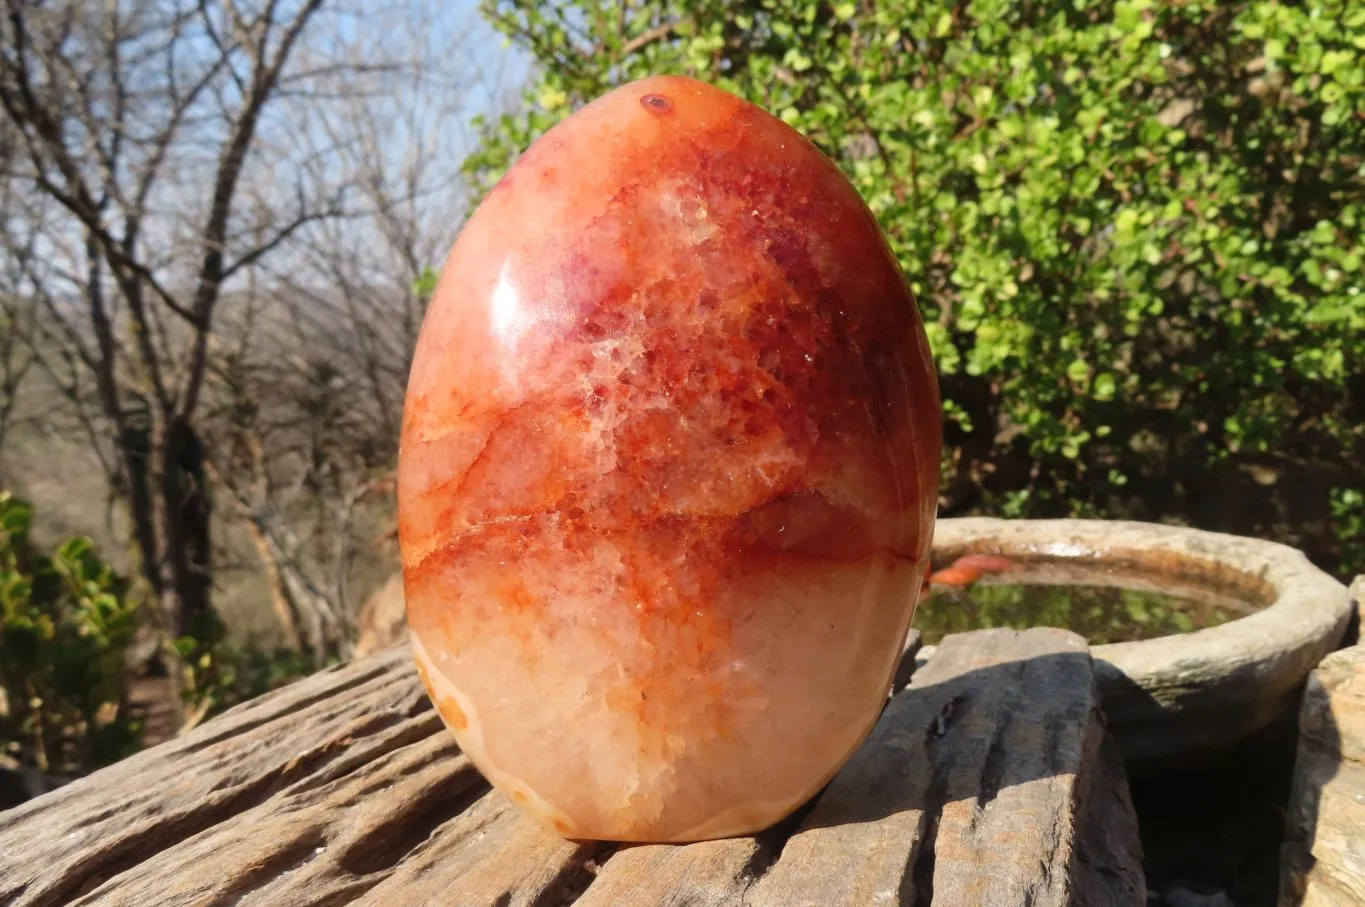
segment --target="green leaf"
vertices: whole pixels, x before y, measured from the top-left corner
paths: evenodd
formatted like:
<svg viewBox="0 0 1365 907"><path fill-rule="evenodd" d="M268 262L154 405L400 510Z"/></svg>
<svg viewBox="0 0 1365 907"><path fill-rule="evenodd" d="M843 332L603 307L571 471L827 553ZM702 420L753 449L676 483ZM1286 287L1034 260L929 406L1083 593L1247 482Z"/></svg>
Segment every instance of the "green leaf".
<svg viewBox="0 0 1365 907"><path fill-rule="evenodd" d="M424 268L419 276L413 283L412 291L414 295L423 298L431 297L435 292L439 279L438 273L429 266Z"/></svg>
<svg viewBox="0 0 1365 907"><path fill-rule="evenodd" d="M1117 385L1114 376L1108 373L1102 373L1097 375L1092 385L1092 394L1096 400L1107 401L1113 399L1116 392Z"/></svg>
<svg viewBox="0 0 1365 907"><path fill-rule="evenodd" d="M1305 313L1304 318L1309 324L1324 324L1341 321L1350 318L1353 313L1353 307L1344 303L1332 301L1325 301L1314 306Z"/></svg>

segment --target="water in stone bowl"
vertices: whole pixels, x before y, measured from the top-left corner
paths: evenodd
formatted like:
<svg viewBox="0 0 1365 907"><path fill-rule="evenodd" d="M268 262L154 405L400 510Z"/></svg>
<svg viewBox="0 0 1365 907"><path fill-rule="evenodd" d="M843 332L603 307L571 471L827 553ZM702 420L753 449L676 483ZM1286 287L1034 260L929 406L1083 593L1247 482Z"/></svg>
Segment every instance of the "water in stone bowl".
<svg viewBox="0 0 1365 907"><path fill-rule="evenodd" d="M1141 640L1200 630L1243 617L1269 604L1240 589L1222 588L1211 583L1126 571L1110 567L1041 561L1021 563L1008 571L980 576L979 580L965 584L935 583L918 606L913 623L927 644L935 644L948 634L986 628L1065 627L1087 638L1094 645Z"/></svg>

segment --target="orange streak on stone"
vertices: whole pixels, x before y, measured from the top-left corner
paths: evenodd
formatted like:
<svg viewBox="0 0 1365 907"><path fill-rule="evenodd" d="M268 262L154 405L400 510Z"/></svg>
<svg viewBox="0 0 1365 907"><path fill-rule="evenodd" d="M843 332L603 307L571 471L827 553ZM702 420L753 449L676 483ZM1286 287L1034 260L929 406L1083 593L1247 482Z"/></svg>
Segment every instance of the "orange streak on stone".
<svg viewBox="0 0 1365 907"><path fill-rule="evenodd" d="M934 573L930 578L930 583L935 585L962 586L972 585L981 579L982 575L981 571L971 568L954 565Z"/></svg>
<svg viewBox="0 0 1365 907"><path fill-rule="evenodd" d="M458 731L466 730L469 721L457 701L451 696L442 697L439 708L441 714L451 728Z"/></svg>
<svg viewBox="0 0 1365 907"><path fill-rule="evenodd" d="M1012 571L1018 569L1020 565L1012 559L1000 555L982 554L968 554L955 561L954 566L977 570L984 574L995 574Z"/></svg>
<svg viewBox="0 0 1365 907"><path fill-rule="evenodd" d="M1019 568L1018 562L1004 556L984 554L970 554L959 558L950 566L931 575L928 582L939 585L964 586L976 583L985 575L996 574L1013 571Z"/></svg>

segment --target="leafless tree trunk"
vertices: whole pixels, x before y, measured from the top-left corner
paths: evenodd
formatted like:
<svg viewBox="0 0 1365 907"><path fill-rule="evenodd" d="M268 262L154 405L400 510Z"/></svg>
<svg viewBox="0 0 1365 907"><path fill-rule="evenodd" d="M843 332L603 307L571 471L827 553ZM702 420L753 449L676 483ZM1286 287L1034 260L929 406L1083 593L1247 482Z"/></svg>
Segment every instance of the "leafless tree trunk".
<svg viewBox="0 0 1365 907"><path fill-rule="evenodd" d="M37 312L37 302L22 292L23 274L15 258L5 256L0 267L0 489L5 486L4 457L9 430L19 415L21 388L37 363L36 354L23 338L32 331ZM16 235L10 224L18 203L13 186L5 182L0 184L0 236ZM6 130L0 130L0 168L9 156L10 138Z"/></svg>
<svg viewBox="0 0 1365 907"><path fill-rule="evenodd" d="M424 48L425 34L397 38L405 61L381 92L363 90L342 73L332 93L340 98L335 117L317 121L349 188L352 216L319 221L302 232L287 270L268 263L253 271L243 317L220 334L233 353L220 356L211 374L221 400L242 401L212 443L215 469L236 510L250 523L253 542L274 587L279 608L295 613L302 646L315 660L347 654L358 617L348 581L357 552L375 536L373 505L391 481L411 353L427 302L418 281L447 251L465 210L459 135L434 133L431 123L460 122L465 87L479 75L438 69L454 51L448 43ZM287 348L269 338L288 337Z"/></svg>
<svg viewBox="0 0 1365 907"><path fill-rule="evenodd" d="M21 336L32 316L32 305L0 288L0 487L4 484L3 458L6 437L18 414L21 388L36 364L36 358L29 347L21 341Z"/></svg>
<svg viewBox="0 0 1365 907"><path fill-rule="evenodd" d="M333 208L331 199L309 197L301 186L294 210L271 219L277 225L263 241L244 246L237 240L234 207L262 119L285 78L289 62L322 0L237 5L233 2L37 3L8 0L0 30L0 107L17 139L10 176L28 182L65 217L58 235L83 243L83 299L62 301L80 305L90 331L73 349L95 383L103 416L112 428L121 495L127 504L142 577L158 598L167 632L212 639L219 632L211 598L210 496L206 485L203 445L197 423L215 314L225 282ZM176 220L193 234L186 247L154 246L143 237L163 214L157 206L178 203L198 209ZM198 169L209 172L204 200L184 199L182 178ZM215 142L206 158L201 142Z"/></svg>
<svg viewBox="0 0 1365 907"><path fill-rule="evenodd" d="M408 365L426 303L417 281L442 261L466 210L462 173L467 88L487 75L454 44L467 30L450 18L437 30L418 8L443 9L439 0L378 6L365 0L0 0L0 190L16 201L0 220L0 256L13 274L13 305L32 308L12 359L59 390L66 427L86 437L125 513L142 583L157 601L163 635L211 641L221 632L213 603L213 567L234 555L210 527L240 522L272 590L283 643L320 662L347 654L355 622L351 572L378 523L392 520L385 496L395 457Z"/></svg>

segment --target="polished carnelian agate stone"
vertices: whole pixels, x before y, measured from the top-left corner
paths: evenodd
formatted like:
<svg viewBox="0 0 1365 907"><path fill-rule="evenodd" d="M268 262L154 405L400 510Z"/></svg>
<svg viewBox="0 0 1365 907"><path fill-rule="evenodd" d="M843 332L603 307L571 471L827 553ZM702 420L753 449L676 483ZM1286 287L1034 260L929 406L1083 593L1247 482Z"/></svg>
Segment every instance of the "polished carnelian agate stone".
<svg viewBox="0 0 1365 907"><path fill-rule="evenodd" d="M872 216L841 173L799 134L767 113L720 90L683 78L653 78L616 89L553 129L524 154L469 221L448 259L421 333L408 389L399 472L400 529L410 627L418 666L431 696L470 759L504 794L568 838L683 842L757 831L786 816L821 787L861 741L883 706L923 578L935 511L941 437L936 379L916 306Z"/></svg>

